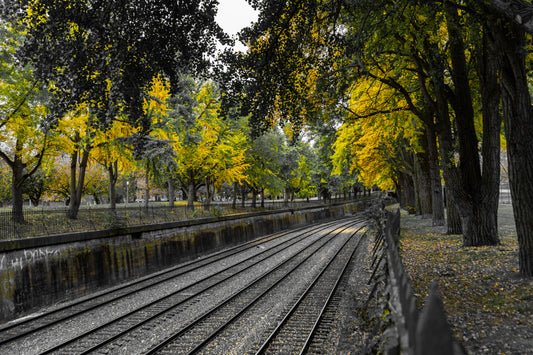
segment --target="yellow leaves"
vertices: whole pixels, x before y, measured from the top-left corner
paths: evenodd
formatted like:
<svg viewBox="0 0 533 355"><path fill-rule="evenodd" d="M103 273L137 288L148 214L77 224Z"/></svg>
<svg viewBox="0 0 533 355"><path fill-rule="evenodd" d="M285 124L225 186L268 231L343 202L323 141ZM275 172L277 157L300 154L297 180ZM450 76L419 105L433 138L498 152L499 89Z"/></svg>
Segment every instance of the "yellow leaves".
<svg viewBox="0 0 533 355"><path fill-rule="evenodd" d="M26 9L26 16L24 20L25 24L30 28L33 28L46 22L48 16L48 12L43 5L39 0L31 0L28 5Z"/></svg>
<svg viewBox="0 0 533 355"><path fill-rule="evenodd" d="M167 102L170 97L170 84L167 79L159 74L153 78L150 84L149 88L147 92L147 96L144 100L143 107L145 114L149 116L154 120L160 120L162 116L166 116L169 110Z"/></svg>
<svg viewBox="0 0 533 355"><path fill-rule="evenodd" d="M74 39L81 35L84 35L84 31L80 28L78 24L70 21L68 23L68 31L67 38L70 39Z"/></svg>
<svg viewBox="0 0 533 355"><path fill-rule="evenodd" d="M129 123L124 120L114 120L112 126L105 130L100 130L96 132L93 141L93 147L91 152L93 159L105 166L115 162L119 163L119 169L130 166L132 159L130 150L124 149L118 141L118 139L129 136L135 133L137 129L133 127Z"/></svg>
<svg viewBox="0 0 533 355"><path fill-rule="evenodd" d="M501 237L502 245L471 248L462 247L462 237L421 232L413 233L403 231L401 241L401 251L402 261L411 277L415 293L422 295L419 300L423 299L432 281L438 281L444 303L453 325L468 334L478 331L479 321L494 324L504 321L514 323L520 321L533 326L532 310L527 308L524 296L533 293L533 283L527 283L509 273L517 263L516 256L518 248L516 237ZM413 216L402 216L402 230L416 225L416 231L427 230L431 222L425 222Z"/></svg>
<svg viewBox="0 0 533 355"><path fill-rule="evenodd" d="M192 179L200 181L208 176L216 188L224 182L240 181L244 177L245 163L245 154L247 141L244 127L232 127L219 116L220 103L216 86L211 82L207 82L197 88L194 99L196 103L192 105L192 117L179 117L165 120L155 127L151 134L156 138L167 140L173 148L178 172L185 180ZM166 93L168 86L154 82L152 94L161 93ZM166 100L164 95L158 97Z"/></svg>
<svg viewBox="0 0 533 355"><path fill-rule="evenodd" d="M419 151L418 141L420 133L419 129L420 125L415 117L407 108L407 104L404 97L380 81L370 78L362 78L352 86L348 103L350 108L351 116L337 132L337 139L333 146L334 152L332 158L335 174L341 174L344 167L349 166L351 171L355 170L359 172L359 178L367 186L377 185L383 189L390 189L394 187L397 171L401 166L401 156L397 153L402 150ZM388 71L384 68L384 74Z"/></svg>
<svg viewBox="0 0 533 355"><path fill-rule="evenodd" d="M395 176L390 161L395 159L395 150L393 144L388 139L390 135L388 131L379 126L379 122L376 127L370 121L363 124L359 121L352 124L346 123L338 130L337 139L333 146L334 152L332 158L334 165L334 174L341 174L344 167L349 166L351 171L356 170L359 172L361 181L367 186L377 185L383 189L391 189L394 185L393 177Z"/></svg>

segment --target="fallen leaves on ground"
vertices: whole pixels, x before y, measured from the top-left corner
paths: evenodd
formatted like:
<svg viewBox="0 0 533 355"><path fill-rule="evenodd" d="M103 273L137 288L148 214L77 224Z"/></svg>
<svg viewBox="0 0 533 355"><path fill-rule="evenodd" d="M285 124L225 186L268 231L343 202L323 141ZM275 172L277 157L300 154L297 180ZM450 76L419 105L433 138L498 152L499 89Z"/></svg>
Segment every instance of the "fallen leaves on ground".
<svg viewBox="0 0 533 355"><path fill-rule="evenodd" d="M402 216L401 245L400 251L406 271L410 274L413 287L418 299L419 306L422 306L430 285L433 281L437 280L450 323L457 339L465 346L469 353L512 354L533 354L533 279L522 278L518 273L518 244L515 236L501 237L501 244L496 246L476 247L463 247L462 235L446 235L432 232L431 221L412 216ZM427 224L425 231L421 233L420 224ZM410 227L415 222L417 226L415 234Z"/></svg>

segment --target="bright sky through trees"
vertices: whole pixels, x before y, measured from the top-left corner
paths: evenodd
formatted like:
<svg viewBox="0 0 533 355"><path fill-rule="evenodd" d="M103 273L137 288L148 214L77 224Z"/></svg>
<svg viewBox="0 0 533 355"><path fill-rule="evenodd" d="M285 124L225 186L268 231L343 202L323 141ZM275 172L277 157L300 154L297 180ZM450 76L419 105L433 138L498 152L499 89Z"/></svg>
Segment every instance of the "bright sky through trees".
<svg viewBox="0 0 533 355"><path fill-rule="evenodd" d="M233 37L243 28L248 26L253 22L257 20L258 14L245 0L220 0L216 20L226 33ZM236 40L235 48L240 51L246 51L246 46L240 42Z"/></svg>

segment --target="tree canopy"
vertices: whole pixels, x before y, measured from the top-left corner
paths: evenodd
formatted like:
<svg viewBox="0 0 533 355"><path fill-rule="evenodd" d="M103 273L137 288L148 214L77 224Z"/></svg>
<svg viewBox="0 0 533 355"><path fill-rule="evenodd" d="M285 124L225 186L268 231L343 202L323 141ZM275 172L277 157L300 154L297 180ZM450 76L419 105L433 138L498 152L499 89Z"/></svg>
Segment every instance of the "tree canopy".
<svg viewBox="0 0 533 355"><path fill-rule="evenodd" d="M529 1L428 1L398 0L390 1L248 0L260 14L257 22L239 34L250 45L247 53L224 52L212 72L207 70L214 58L215 42L229 40L215 21L217 0L178 1L22 0L2 5L2 37L0 99L0 133L4 142L0 155L12 171L14 205L21 206L21 186L49 157L70 162L71 218L80 204L86 172L99 164L108 172L110 200L116 201L114 187L126 166L145 171L147 193L149 178L171 190L178 185L188 197L191 208L198 188L205 189L207 205L223 184L241 184L243 202L248 188L253 195L283 192L287 198L355 191L361 184L396 190L402 207L413 213L431 216L435 225L448 224L449 231L462 232L465 246L498 244L497 217L501 147L508 149L510 184L520 247L520 271L527 276L533 274L533 189L528 183L533 172L533 126L530 89L531 42L533 9ZM298 139L313 136L310 145ZM37 174L30 185L39 186ZM448 202L444 219L444 195Z"/></svg>

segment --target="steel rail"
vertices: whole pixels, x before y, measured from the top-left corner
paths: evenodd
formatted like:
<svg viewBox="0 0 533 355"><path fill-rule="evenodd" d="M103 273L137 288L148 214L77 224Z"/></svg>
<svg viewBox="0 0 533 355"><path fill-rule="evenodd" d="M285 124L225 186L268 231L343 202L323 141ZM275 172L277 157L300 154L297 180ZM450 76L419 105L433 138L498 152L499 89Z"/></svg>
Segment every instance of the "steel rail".
<svg viewBox="0 0 533 355"><path fill-rule="evenodd" d="M211 275L162 297L155 301L138 308L128 313L118 317L89 331L50 348L41 354L48 354L61 349L101 330L105 328L113 325L131 316L151 307L156 303L160 303L173 297L186 290L199 285L201 283L216 277L229 269L241 265L250 260L268 252L275 248L279 247L286 243L284 242L270 248L262 251L222 270L215 274ZM190 295L173 305L155 313L154 315L130 327L116 335L112 336L83 352L87 353L95 350L124 335L124 333L129 332L162 315L192 299L202 293L214 287L243 272L257 264L266 260L266 258L253 263L246 268L234 274L227 276L206 288L195 294ZM294 243L288 243L287 247L297 243L301 240L293 240L310 233L313 231L306 231L290 239ZM336 222L332 222L318 228L320 230L325 229Z"/></svg>
<svg viewBox="0 0 533 355"><path fill-rule="evenodd" d="M259 277L221 304L198 318L176 333L162 341L161 343L149 350L146 354L154 354L168 345L208 317L218 311L227 304L241 295L255 285L268 276L268 274ZM310 254L289 270L278 280L250 302L248 305L230 320L210 334L207 339L204 339L201 344L196 345L196 347L188 353L193 353L197 351L207 343L211 339L233 321L241 314L251 307L260 299L289 276L293 272L316 253L316 251ZM323 247L349 226L344 228L340 231L334 234L320 246L317 250ZM272 272L280 268L291 260L287 260L274 269L273 268ZM358 221L349 225L351 226L362 222Z"/></svg>
<svg viewBox="0 0 533 355"><path fill-rule="evenodd" d="M0 340L0 346L4 345L15 340L60 323L66 320L80 315L109 304L120 299L168 281L199 269L208 265L213 264L225 258L244 252L264 243L281 238L288 234L303 230L311 227L305 226L267 236L258 240L250 241L237 246L214 253L186 263L180 264L127 283L127 284L112 288L89 297L85 297L62 306L51 310L9 325L4 327L0 327L0 332L5 333L24 326L30 323L34 323L42 319L78 306L95 301L100 303L93 304L80 310L72 312L30 328ZM96 299L114 294L110 299L99 301ZM147 283L146 285L136 288L135 287L143 283ZM129 291L124 291L128 288L133 288ZM328 222L329 225L335 222Z"/></svg>
<svg viewBox="0 0 533 355"><path fill-rule="evenodd" d="M327 265L325 265L321 272L317 275L313 281L299 298L294 304L284 317L278 324L268 337L256 352L256 355L264 354L267 348L271 345L275 338L297 309L301 305L303 301L309 294L326 271L333 263L335 259L342 250L341 247ZM344 266L341 274L343 274L352 258L356 250L360 240L358 242ZM340 279L340 275L336 280L335 287ZM351 236L352 237L358 233L360 229ZM328 299L331 297L332 291L329 296ZM349 240L344 243L347 244ZM323 311L322 309L321 315Z"/></svg>
<svg viewBox="0 0 533 355"><path fill-rule="evenodd" d="M342 271L337 279L333 288L327 298L311 330L308 335L302 348L298 355L304 354L308 350L312 340L328 306L329 306L333 297L339 286L342 279L345 275L349 265L352 261L360 241L359 241L357 246L354 249L348 261L344 266ZM364 234L360 240L365 236Z"/></svg>

